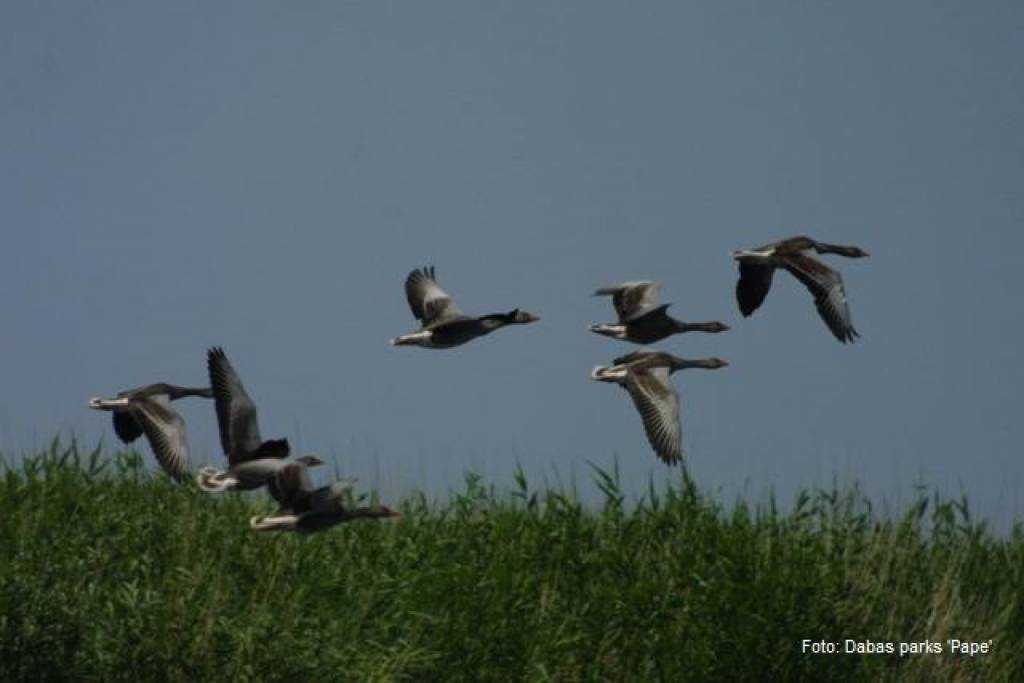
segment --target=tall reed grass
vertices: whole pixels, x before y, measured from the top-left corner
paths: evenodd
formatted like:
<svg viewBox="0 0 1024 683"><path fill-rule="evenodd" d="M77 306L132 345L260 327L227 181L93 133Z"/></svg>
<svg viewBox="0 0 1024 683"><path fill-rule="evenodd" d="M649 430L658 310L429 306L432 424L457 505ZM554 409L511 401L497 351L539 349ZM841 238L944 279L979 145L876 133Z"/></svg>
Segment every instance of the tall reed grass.
<svg viewBox="0 0 1024 683"><path fill-rule="evenodd" d="M625 502L614 472L594 470L605 504L589 508L564 491L534 491L520 472L504 494L470 476L463 491L440 505L414 495L401 503L402 518L390 523L358 522L311 536L253 534L246 526L249 516L272 506L260 496L212 496L146 472L138 455L86 452L54 441L49 451L3 469L0 496L0 680L361 681L656 680L1022 680L1024 664L1024 528L996 537L970 516L966 501L922 496L897 518L880 518L858 492L804 492L785 515L771 503L722 505L702 495L692 481L651 492L637 505ZM842 654L845 641L939 642L942 654ZM991 643L991 652L969 656L949 652L947 639ZM805 652L804 640L839 643L837 655Z"/></svg>

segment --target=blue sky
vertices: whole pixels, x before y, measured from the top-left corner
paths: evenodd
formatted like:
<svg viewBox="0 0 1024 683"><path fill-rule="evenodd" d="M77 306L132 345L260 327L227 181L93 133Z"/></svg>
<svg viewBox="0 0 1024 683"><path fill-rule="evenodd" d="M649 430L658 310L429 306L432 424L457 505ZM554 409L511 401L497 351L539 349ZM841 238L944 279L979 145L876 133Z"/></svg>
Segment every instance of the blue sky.
<svg viewBox="0 0 1024 683"><path fill-rule="evenodd" d="M730 368L678 373L688 465L702 487L726 497L775 491L786 500L802 485L857 481L879 501L909 500L915 483L969 496L976 509L1001 521L1019 515L1023 467L1020 455L1022 302L1019 293L1024 179L1024 9L1017 3L540 3L87 3L11 2L0 7L0 204L3 218L0 438L8 455L33 450L58 433L114 443L108 419L85 408L87 398L154 381L203 384L205 348L223 344L260 407L264 437L287 436L298 450L336 457L341 470L391 494L456 487L469 468L502 485L519 461L533 477L588 479L587 460L607 467L616 457L630 487L678 476L655 460L626 394L588 379L590 368L634 347L587 333L588 324L613 319L608 301L588 296L596 287L630 279L658 279L673 313L686 320L723 320L731 333L674 337L659 346L685 357L723 356ZM842 270L861 341L846 347L830 337L802 286L783 274L754 318L739 318L730 250L803 233L868 249L870 260L830 260ZM406 272L428 262L464 311L486 313L522 307L543 318L448 352L389 347L387 338L416 328L401 291ZM204 402L183 405L196 464L220 461L213 410Z"/></svg>

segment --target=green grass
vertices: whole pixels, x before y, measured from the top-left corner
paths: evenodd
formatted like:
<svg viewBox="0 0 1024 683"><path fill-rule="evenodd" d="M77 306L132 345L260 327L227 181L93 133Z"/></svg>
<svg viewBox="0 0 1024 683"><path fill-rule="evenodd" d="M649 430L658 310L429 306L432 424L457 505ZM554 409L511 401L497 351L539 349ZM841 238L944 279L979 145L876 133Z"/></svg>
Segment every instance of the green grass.
<svg viewBox="0 0 1024 683"><path fill-rule="evenodd" d="M257 535L247 528L248 516L272 507L261 496L212 496L146 473L135 454L80 453L55 442L49 452L0 471L0 680L269 680L294 681L557 680L1020 680L1024 666L1024 528L996 537L970 518L966 502L922 497L897 518L879 518L856 492L801 494L790 513L740 503L728 508L705 497L689 482L649 494L640 505L626 504L611 473L594 472L606 503L588 508L564 492L532 492L521 474L503 496L470 476L465 491L442 505L411 497L400 505L404 517L389 523L358 522L312 536ZM941 655L813 655L800 652L803 640L939 641L945 650ZM992 652L972 658L948 653L947 638L993 642Z"/></svg>

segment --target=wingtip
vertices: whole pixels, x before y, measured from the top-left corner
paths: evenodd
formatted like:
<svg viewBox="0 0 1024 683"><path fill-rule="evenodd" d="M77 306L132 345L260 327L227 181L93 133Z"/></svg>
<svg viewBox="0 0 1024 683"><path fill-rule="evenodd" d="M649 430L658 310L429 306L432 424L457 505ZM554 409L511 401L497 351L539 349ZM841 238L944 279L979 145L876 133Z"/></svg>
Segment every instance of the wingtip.
<svg viewBox="0 0 1024 683"><path fill-rule="evenodd" d="M678 453L656 453L659 459L668 466L677 466L681 464L682 460L682 451Z"/></svg>

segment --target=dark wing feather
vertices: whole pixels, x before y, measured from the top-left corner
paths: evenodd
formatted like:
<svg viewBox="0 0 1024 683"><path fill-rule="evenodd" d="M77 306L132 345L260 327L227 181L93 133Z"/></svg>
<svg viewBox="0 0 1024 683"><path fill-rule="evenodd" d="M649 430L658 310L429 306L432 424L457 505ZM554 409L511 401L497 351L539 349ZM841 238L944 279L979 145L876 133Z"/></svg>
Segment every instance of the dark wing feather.
<svg viewBox="0 0 1024 683"><path fill-rule="evenodd" d="M220 347L214 347L208 351L208 366L210 382L214 392L214 397L222 448L228 459L230 464L234 464L238 457L256 451L262 444L258 424L256 407L248 395L238 375Z"/></svg>
<svg viewBox="0 0 1024 683"><path fill-rule="evenodd" d="M682 445L680 421L680 403L678 395L670 382L668 369L659 367L651 369L628 373L625 382L625 386L641 416L649 442L659 458L670 465L680 462L682 454Z"/></svg>
<svg viewBox="0 0 1024 683"><path fill-rule="evenodd" d="M421 323L425 327L443 321L457 318L462 316L452 299L436 282L433 266L410 272L405 281L405 290L408 303L413 314Z"/></svg>
<svg viewBox="0 0 1024 683"><path fill-rule="evenodd" d="M744 317L750 316L763 302L771 286L774 267L770 265L763 265L740 261L739 264L740 278L737 283L736 290L736 296L740 311Z"/></svg>
<svg viewBox="0 0 1024 683"><path fill-rule="evenodd" d="M247 452L245 460L274 459L283 459L288 457L290 453L290 446L287 438L269 440L262 442L259 447L252 451Z"/></svg>
<svg viewBox="0 0 1024 683"><path fill-rule="evenodd" d="M301 507L303 501L308 498L313 489L306 465L300 462L295 462L282 467L268 483L268 488L273 498L278 502L280 511L294 511L296 507Z"/></svg>
<svg viewBox="0 0 1024 683"><path fill-rule="evenodd" d="M859 336L853 325L841 275L836 271L811 256L801 253L786 256L785 268L807 287L813 296L818 313L829 329L840 342L847 343Z"/></svg>
<svg viewBox="0 0 1024 683"><path fill-rule="evenodd" d="M184 481L188 478L191 467L190 462L189 448L184 420L167 403L146 398L133 401L134 412L146 436L152 450L159 464L166 473L178 481Z"/></svg>
<svg viewBox="0 0 1024 683"><path fill-rule="evenodd" d="M115 432L121 441L127 444L134 442L137 438L143 434L143 429L131 411L121 410L112 412L113 424Z"/></svg>

